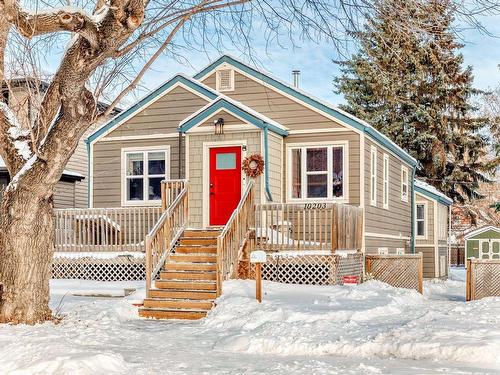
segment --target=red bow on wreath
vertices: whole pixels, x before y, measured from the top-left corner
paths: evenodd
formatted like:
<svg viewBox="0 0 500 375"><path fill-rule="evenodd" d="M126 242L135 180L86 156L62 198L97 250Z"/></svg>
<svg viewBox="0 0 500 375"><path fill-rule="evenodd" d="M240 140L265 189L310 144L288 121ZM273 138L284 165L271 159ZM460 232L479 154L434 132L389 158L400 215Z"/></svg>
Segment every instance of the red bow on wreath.
<svg viewBox="0 0 500 375"><path fill-rule="evenodd" d="M255 154L245 157L242 164L242 169L248 177L254 178L257 177L263 173L264 167L264 161L263 157L259 154Z"/></svg>

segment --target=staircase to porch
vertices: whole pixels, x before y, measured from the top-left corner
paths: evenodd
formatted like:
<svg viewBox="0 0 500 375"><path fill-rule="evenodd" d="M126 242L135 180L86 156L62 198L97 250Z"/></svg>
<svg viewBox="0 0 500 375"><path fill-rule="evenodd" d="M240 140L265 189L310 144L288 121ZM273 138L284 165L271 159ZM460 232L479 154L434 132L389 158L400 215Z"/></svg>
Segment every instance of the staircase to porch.
<svg viewBox="0 0 500 375"><path fill-rule="evenodd" d="M139 315L143 317L161 319L199 319L205 316L212 308L217 295L217 239L221 230L186 230L181 237L155 283L155 287L150 290L149 297L144 300L144 307L139 310Z"/></svg>

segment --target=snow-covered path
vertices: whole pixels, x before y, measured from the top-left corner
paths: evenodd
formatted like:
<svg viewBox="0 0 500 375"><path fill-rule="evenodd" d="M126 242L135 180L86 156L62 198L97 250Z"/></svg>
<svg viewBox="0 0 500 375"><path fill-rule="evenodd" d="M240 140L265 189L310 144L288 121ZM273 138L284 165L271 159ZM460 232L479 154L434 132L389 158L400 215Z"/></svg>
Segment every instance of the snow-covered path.
<svg viewBox="0 0 500 375"><path fill-rule="evenodd" d="M260 305L254 301L254 283L250 281L232 281L225 283L225 292L218 305L206 319L193 322L175 322L143 320L137 318L137 310L131 303L142 299L142 290L126 298L106 298L78 297L66 293L70 291L106 290L115 293L124 287L142 287L142 283L96 283L73 281L52 281L52 305L55 309L63 296L62 312L67 316L60 325L46 324L34 327L16 326L0 326L0 374L327 374L437 374L500 373L500 298L491 298L466 304L463 300L464 284L459 274L449 281L429 281L425 283L426 295L422 296L413 291L393 288L378 282L371 282L355 287L317 287L264 283L264 301Z"/></svg>

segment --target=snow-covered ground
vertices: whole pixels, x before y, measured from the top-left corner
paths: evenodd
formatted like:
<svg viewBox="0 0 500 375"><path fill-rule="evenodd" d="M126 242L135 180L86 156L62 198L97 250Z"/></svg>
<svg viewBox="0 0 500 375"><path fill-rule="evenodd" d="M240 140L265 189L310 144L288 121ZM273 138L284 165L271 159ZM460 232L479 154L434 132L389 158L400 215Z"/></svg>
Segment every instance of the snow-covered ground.
<svg viewBox="0 0 500 375"><path fill-rule="evenodd" d="M59 325L45 324L33 327L21 326L0 326L0 374L440 374L500 374L500 298L491 298L469 303L464 302L463 270L452 270L451 281L426 281L424 297L414 291L393 288L379 282L373 281L354 287L328 287L288 285L264 282L264 303L258 304L254 299L254 281L231 281L224 284L224 294L217 306L206 319L192 322L143 320L137 317L137 309L131 303L142 301L143 289L127 297L121 297L124 288L142 288L143 283L108 283L69 281L53 281L51 305L66 317ZM90 292L113 295L103 298L76 296Z"/></svg>

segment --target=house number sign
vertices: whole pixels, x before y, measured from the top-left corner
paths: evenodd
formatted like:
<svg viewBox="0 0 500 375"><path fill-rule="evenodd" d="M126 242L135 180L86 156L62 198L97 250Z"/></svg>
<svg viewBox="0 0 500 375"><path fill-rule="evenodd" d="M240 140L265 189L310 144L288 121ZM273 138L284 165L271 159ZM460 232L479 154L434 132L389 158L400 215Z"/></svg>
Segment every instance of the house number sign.
<svg viewBox="0 0 500 375"><path fill-rule="evenodd" d="M326 203L305 203L304 205L304 209L309 210L323 210L329 208L330 205Z"/></svg>

